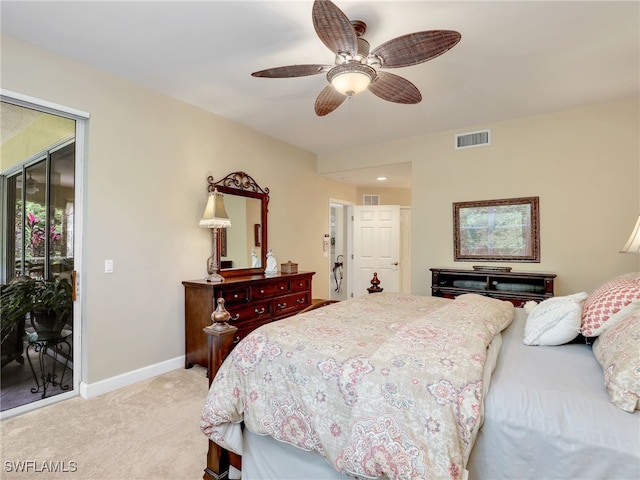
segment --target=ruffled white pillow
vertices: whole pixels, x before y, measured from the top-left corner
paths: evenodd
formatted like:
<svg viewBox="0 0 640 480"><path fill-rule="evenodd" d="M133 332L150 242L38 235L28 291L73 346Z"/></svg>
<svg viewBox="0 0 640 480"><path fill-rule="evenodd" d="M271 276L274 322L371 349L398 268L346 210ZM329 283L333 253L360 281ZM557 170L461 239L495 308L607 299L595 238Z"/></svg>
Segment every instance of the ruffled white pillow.
<svg viewBox="0 0 640 480"><path fill-rule="evenodd" d="M524 345L544 345L548 346L559 345L569 342L577 337L580 332L583 305L588 295L585 291L571 295L559 297L553 297L542 302L534 307L529 313L526 321L523 341Z"/></svg>

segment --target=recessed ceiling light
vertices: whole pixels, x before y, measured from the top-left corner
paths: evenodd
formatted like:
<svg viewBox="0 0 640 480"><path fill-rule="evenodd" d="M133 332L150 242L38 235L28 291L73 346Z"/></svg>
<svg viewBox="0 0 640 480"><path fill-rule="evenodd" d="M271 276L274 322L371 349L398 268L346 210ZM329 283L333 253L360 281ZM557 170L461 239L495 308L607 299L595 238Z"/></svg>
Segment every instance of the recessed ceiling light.
<svg viewBox="0 0 640 480"><path fill-rule="evenodd" d="M387 177L381 176L376 178L378 179L376 180L380 181L384 181L387 180Z"/></svg>

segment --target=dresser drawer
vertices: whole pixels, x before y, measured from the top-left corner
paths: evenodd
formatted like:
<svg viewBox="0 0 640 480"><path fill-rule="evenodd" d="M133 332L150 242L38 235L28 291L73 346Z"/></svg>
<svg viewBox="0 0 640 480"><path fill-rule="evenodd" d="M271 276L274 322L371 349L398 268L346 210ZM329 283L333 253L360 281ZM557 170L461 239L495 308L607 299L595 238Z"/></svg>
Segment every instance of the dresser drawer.
<svg viewBox="0 0 640 480"><path fill-rule="evenodd" d="M249 296L249 289L246 287L242 288L224 289L222 292L222 297L225 301L226 305L239 302L244 302L248 300Z"/></svg>
<svg viewBox="0 0 640 480"><path fill-rule="evenodd" d="M289 280L280 280L251 287L252 298L253 300L272 297L278 295L289 293Z"/></svg>
<svg viewBox="0 0 640 480"><path fill-rule="evenodd" d="M272 300L273 304L273 316L278 317L284 315L290 314L298 310L301 310L310 304L310 297L309 292L299 292L301 293L292 294L280 297Z"/></svg>
<svg viewBox="0 0 640 480"><path fill-rule="evenodd" d="M256 301L249 304L241 305L232 305L227 309L231 316L230 323L235 326L240 327L240 323L250 320L255 320L270 319L272 316L271 307L271 303L268 299L263 301Z"/></svg>
<svg viewBox="0 0 640 480"><path fill-rule="evenodd" d="M310 290L311 279L309 278L305 278L301 279L291 280L291 292L297 292L301 291Z"/></svg>

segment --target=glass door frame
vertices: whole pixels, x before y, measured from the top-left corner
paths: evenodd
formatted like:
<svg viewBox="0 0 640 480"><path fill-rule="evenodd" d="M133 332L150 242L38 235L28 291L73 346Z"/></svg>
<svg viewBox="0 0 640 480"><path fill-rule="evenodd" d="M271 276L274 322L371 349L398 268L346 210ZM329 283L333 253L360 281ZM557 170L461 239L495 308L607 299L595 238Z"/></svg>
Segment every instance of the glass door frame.
<svg viewBox="0 0 640 480"><path fill-rule="evenodd" d="M73 307L73 356L74 360L73 377L73 390L8 410L0 413L0 420L76 396L82 393L82 381L86 381L85 367L87 363L86 357L83 353L86 349L82 334L84 324L83 305L84 296L81 287L84 281L84 247L83 243L85 195L85 169L89 113L12 91L0 88L0 101L66 118L75 120L74 222L74 244L73 248L76 289ZM3 224L0 228L4 231L9 227L6 225L5 182L0 182L0 199L2 199ZM4 256L4 247L2 252Z"/></svg>

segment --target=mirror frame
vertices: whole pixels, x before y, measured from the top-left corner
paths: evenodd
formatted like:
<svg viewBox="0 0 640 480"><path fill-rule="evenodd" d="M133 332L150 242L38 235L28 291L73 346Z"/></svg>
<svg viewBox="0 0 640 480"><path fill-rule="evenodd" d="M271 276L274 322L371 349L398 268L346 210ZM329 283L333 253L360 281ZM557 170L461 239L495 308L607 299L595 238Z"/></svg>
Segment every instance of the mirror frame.
<svg viewBox="0 0 640 480"><path fill-rule="evenodd" d="M453 203L454 225L454 261L482 261L505 262L523 262L540 263L540 240L539 217L539 197L524 197L520 198L481 201L461 202ZM464 236L462 233L467 226L462 223L460 212L463 209L481 209L492 208L499 209L502 207L512 207L519 205L528 205L530 216L530 228L528 232L522 232L522 240L531 245L530 251L519 254L494 254L490 255L486 254L479 255L463 254L464 248Z"/></svg>
<svg viewBox="0 0 640 480"><path fill-rule="evenodd" d="M261 274L264 273L266 262L266 253L268 249L267 242L267 225L269 194L269 188L261 188L250 175L242 171L237 171L229 174L215 183L213 175L207 177L209 193L217 189L221 193L225 195L234 195L244 197L254 198L261 201L261 229L260 236L262 248L261 263L261 267L257 268L245 268L219 269L218 273L224 277ZM221 248L218 244L217 253L217 260L219 266ZM218 240L220 243L222 235L218 235Z"/></svg>

